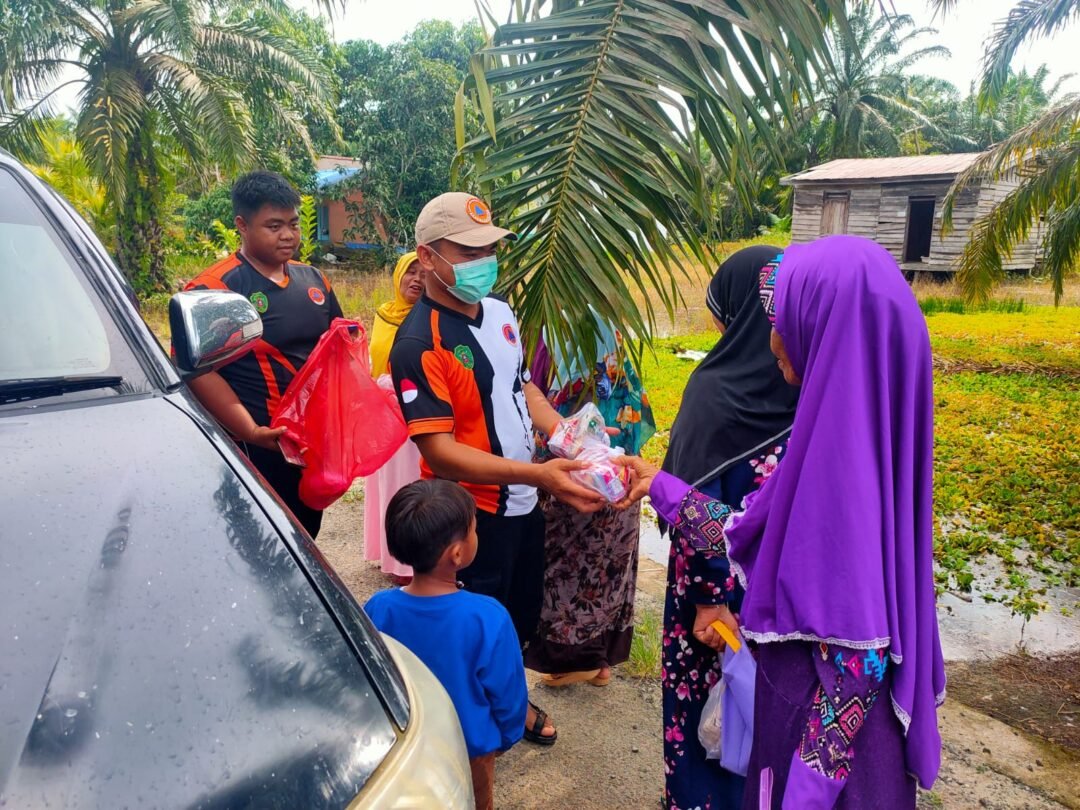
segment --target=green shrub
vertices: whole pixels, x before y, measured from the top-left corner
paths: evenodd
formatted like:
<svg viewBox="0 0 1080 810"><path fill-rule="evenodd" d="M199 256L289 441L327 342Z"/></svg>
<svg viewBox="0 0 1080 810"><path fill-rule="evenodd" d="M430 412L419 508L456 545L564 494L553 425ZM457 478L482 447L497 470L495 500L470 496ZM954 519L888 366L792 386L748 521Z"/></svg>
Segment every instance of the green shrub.
<svg viewBox="0 0 1080 810"><path fill-rule="evenodd" d="M183 207L184 228L190 238L201 236L212 239L217 235L214 226L215 221L233 222L231 195L231 183L220 183L200 197L186 200Z"/></svg>
<svg viewBox="0 0 1080 810"><path fill-rule="evenodd" d="M233 228L228 227L220 220L215 220L212 224L214 235L214 242L219 249L229 253L235 252L240 249L241 241L239 233Z"/></svg>

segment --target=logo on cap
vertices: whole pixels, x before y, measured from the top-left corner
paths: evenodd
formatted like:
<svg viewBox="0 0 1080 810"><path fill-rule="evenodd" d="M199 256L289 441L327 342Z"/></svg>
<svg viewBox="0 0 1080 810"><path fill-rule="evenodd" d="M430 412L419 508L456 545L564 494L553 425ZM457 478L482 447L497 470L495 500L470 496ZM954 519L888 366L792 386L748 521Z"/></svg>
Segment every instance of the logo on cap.
<svg viewBox="0 0 1080 810"><path fill-rule="evenodd" d="M311 287L308 291L309 298L317 305L322 305L325 301L325 295L322 290L316 287Z"/></svg>
<svg viewBox="0 0 1080 810"><path fill-rule="evenodd" d="M487 225L491 223L492 219L490 210L485 202L475 197L471 197L466 203L466 213L475 223Z"/></svg>

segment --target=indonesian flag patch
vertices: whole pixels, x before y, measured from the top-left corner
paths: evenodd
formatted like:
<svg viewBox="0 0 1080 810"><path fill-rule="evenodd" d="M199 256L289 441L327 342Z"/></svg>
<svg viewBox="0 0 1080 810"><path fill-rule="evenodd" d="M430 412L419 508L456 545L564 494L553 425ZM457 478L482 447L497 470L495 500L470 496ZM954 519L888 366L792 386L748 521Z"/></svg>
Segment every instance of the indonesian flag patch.
<svg viewBox="0 0 1080 810"><path fill-rule="evenodd" d="M405 404L409 404L415 401L418 396L418 390L416 384L405 378L400 385L400 393L402 400Z"/></svg>

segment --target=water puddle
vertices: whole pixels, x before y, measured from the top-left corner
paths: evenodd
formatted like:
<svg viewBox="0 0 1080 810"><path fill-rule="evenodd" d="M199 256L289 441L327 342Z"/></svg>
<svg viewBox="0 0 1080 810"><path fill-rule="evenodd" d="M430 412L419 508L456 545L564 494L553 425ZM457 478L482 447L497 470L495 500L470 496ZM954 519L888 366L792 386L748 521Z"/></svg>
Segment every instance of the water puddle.
<svg viewBox="0 0 1080 810"><path fill-rule="evenodd" d="M938 598L938 616L943 652L946 660L969 660L990 657L1016 651L1021 639L1027 651L1034 654L1056 654L1080 647L1080 588L1049 587L1045 596L1038 597L1048 606L1027 622L1026 628L1022 617L1012 615L1008 605L985 601L981 595L985 592L1001 594L1003 589L994 585L995 578L1005 577L1003 566L996 559L972 564L975 579L973 593L962 597L947 592ZM641 522L639 546L641 556L667 566L670 545L666 537L661 536L652 509L645 508Z"/></svg>
<svg viewBox="0 0 1080 810"><path fill-rule="evenodd" d="M946 660L966 660L979 659L1016 651L1021 641L1028 652L1035 654L1057 654L1080 647L1080 588L1049 586L1046 594L1036 597L1047 606L1025 624L1023 617L1011 614L1011 609L1005 604L985 601L983 593L1000 595L1008 592L994 581L1006 577L1003 564L993 557L970 564L975 577L972 593L962 597L952 593L942 594L938 600L939 626L943 651ZM1043 584L1033 571L1029 576L1033 582Z"/></svg>
<svg viewBox="0 0 1080 810"><path fill-rule="evenodd" d="M642 516L640 524L639 545L639 555L667 567L670 545L668 538L660 534L654 511L646 503L643 507Z"/></svg>

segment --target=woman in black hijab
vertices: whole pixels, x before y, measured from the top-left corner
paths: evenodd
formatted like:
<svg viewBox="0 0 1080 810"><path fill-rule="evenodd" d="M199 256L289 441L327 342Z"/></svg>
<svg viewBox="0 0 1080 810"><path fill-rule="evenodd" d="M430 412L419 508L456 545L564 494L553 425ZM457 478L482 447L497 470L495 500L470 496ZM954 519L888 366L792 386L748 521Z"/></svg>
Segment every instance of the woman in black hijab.
<svg viewBox="0 0 1080 810"><path fill-rule="evenodd" d="M722 502L738 504L770 474L784 450L794 415L798 389L785 383L769 345L771 327L758 294L762 269L778 262L783 251L775 247L757 246L738 251L723 263L709 285L706 303L723 336L689 378L669 440L669 447L662 468ZM669 810L707 806L716 810L741 807L744 779L707 760L696 732L710 688L719 678L720 658L715 651L694 640L693 629L707 626L730 611L737 613L742 594L724 557L695 548L673 528L664 616L663 683L666 781L664 803Z"/></svg>

